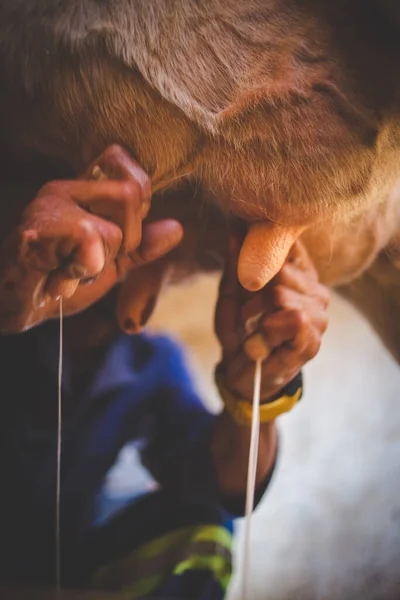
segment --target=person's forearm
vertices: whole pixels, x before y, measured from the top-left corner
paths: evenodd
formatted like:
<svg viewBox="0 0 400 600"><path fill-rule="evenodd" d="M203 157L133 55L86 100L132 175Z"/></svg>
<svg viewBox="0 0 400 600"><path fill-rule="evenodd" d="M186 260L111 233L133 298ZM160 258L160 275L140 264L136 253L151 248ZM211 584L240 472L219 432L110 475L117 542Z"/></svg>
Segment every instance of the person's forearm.
<svg viewBox="0 0 400 600"><path fill-rule="evenodd" d="M244 494L246 490L251 427L237 424L225 409L217 418L212 434L210 447L220 493L225 496ZM275 461L277 448L277 435L275 421L261 424L257 466L256 488L265 480L273 467Z"/></svg>

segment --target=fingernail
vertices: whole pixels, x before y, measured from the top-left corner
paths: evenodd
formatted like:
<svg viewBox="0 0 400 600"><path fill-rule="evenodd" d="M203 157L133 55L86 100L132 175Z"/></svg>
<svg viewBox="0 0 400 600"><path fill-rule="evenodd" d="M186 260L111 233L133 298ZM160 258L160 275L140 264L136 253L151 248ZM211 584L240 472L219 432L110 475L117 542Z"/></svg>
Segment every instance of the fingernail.
<svg viewBox="0 0 400 600"><path fill-rule="evenodd" d="M71 265L67 268L67 272L71 279L80 279L86 276L87 274L87 270L86 268L75 264Z"/></svg>
<svg viewBox="0 0 400 600"><path fill-rule="evenodd" d="M98 164L93 168L92 173L92 178L97 181L101 181L107 179L107 177Z"/></svg>
<svg viewBox="0 0 400 600"><path fill-rule="evenodd" d="M247 339L244 344L244 348L245 352L250 359L254 361L260 360L265 360L271 354L271 350L265 340L261 333L256 333Z"/></svg>
<svg viewBox="0 0 400 600"><path fill-rule="evenodd" d="M132 319L128 317L124 322L123 324L123 328L124 332L133 335L131 334L136 334L140 333L141 329L140 325L135 324L133 320Z"/></svg>
<svg viewBox="0 0 400 600"><path fill-rule="evenodd" d="M245 324L245 330L247 335L249 335L255 332L258 328L261 317L262 318L263 314L262 312L258 313L258 314L248 318Z"/></svg>

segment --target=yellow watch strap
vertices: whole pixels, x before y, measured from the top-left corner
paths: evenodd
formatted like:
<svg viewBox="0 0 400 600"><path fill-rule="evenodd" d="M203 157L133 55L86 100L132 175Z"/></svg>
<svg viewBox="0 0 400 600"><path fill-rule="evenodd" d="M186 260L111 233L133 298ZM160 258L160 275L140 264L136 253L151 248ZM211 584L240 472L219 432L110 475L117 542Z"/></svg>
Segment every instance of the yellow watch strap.
<svg viewBox="0 0 400 600"><path fill-rule="evenodd" d="M241 399L230 392L226 387L224 374L217 370L215 374L215 382L220 395L225 407L235 421L241 425L250 426L252 421L252 406L251 402ZM300 399L302 395L302 388L301 386L291 395L285 394L270 402L260 405L260 423L265 423L273 420L282 414L291 410Z"/></svg>

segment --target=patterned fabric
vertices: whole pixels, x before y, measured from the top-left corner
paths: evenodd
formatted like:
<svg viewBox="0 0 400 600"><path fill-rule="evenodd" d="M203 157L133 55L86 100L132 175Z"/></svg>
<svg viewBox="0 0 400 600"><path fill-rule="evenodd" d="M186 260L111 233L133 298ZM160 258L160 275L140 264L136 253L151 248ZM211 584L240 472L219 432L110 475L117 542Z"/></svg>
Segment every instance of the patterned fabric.
<svg viewBox="0 0 400 600"><path fill-rule="evenodd" d="M223 597L227 589L232 570L232 534L224 527L202 525L204 526L186 528L169 533L140 547L128 555L103 567L96 572L92 582L95 588L117 590L123 593L127 593L132 600L154 593L161 589L165 592L166 588L176 584L191 572L202 573L214 581L216 594L212 598Z"/></svg>

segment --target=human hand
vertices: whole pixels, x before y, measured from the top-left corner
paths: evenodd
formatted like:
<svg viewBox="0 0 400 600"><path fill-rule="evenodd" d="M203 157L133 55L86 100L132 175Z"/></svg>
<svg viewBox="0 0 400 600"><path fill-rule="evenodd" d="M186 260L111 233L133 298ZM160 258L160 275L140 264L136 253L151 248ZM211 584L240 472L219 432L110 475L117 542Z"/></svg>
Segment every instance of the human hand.
<svg viewBox="0 0 400 600"><path fill-rule="evenodd" d="M252 399L254 376L254 361L262 357L262 377L261 400L265 402L274 398L278 392L296 376L304 365L316 355L320 347L322 336L327 326L327 309L329 298L328 290L319 283L317 273L303 245L298 240L294 243L280 272L259 292L250 294L242 288L237 277L237 262L240 250L240 242L232 236L230 245L229 256L221 282L215 317L215 330L222 347L222 361L219 367L223 371L225 384L229 391L239 398Z"/></svg>
<svg viewBox="0 0 400 600"><path fill-rule="evenodd" d="M162 257L180 242L183 228L176 220L166 219L141 227L150 206L151 187L148 177L124 149L114 145L107 149L88 169L79 180L51 182L42 187L32 202L26 207L18 224L3 241L0 247L0 332L20 332L59 314L59 297L64 297L63 308L66 315L82 311L99 299L131 270Z"/></svg>

